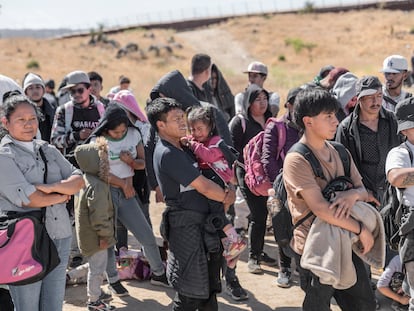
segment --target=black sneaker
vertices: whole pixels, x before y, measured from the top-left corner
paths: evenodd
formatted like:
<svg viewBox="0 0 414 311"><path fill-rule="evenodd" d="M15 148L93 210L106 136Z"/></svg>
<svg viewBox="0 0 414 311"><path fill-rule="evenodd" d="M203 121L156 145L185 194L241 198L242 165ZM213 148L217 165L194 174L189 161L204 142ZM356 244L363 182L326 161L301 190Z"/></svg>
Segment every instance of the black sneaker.
<svg viewBox="0 0 414 311"><path fill-rule="evenodd" d="M83 257L81 256L77 256L73 257L69 265L71 269L72 268L75 268L81 265L83 261Z"/></svg>
<svg viewBox="0 0 414 311"><path fill-rule="evenodd" d="M248 295L246 291L242 288L239 282L237 276L236 278L229 282L226 282L226 293L231 296L232 299L236 301L246 300L248 299Z"/></svg>
<svg viewBox="0 0 414 311"><path fill-rule="evenodd" d="M109 302L113 300L111 293L106 293L108 292L101 291L101 294L98 299L99 300L103 302Z"/></svg>
<svg viewBox="0 0 414 311"><path fill-rule="evenodd" d="M128 296L129 294L128 290L123 286L119 280L117 282L111 283L110 284L108 287L110 291L114 296L121 297Z"/></svg>
<svg viewBox="0 0 414 311"><path fill-rule="evenodd" d="M262 252L260 255L258 260L259 264L269 266L277 266L277 261L273 258L269 257L265 252Z"/></svg>
<svg viewBox="0 0 414 311"><path fill-rule="evenodd" d="M95 302L88 302L87 305L88 311L108 311L117 309L115 307L101 301L102 300L98 300Z"/></svg>
<svg viewBox="0 0 414 311"><path fill-rule="evenodd" d="M162 275L158 276L153 273L151 275L150 279L150 283L157 286L171 287L168 282L165 271Z"/></svg>

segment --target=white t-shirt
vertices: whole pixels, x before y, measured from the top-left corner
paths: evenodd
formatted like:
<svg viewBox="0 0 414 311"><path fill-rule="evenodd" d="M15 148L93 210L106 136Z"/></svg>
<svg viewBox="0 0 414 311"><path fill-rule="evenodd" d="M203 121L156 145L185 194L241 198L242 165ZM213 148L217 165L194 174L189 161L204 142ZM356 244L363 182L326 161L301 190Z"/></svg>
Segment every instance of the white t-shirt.
<svg viewBox="0 0 414 311"><path fill-rule="evenodd" d="M386 175L392 168L406 168L414 166L410 161L409 153L406 148L397 146L390 150L387 156L385 168ZM407 206L414 206L414 186L411 186L404 189L402 198L403 200L403 204ZM414 155L414 145L407 141L407 144L411 150ZM398 196L400 199L401 195L400 190L397 188Z"/></svg>
<svg viewBox="0 0 414 311"><path fill-rule="evenodd" d="M129 127L127 132L125 136L119 140L113 140L107 136L108 146L108 153L110 169L111 173L120 178L125 178L130 177L134 175L134 171L129 165L124 162L120 160L119 156L121 151L129 151L134 159L137 156L136 147L142 140L142 137L137 129Z"/></svg>

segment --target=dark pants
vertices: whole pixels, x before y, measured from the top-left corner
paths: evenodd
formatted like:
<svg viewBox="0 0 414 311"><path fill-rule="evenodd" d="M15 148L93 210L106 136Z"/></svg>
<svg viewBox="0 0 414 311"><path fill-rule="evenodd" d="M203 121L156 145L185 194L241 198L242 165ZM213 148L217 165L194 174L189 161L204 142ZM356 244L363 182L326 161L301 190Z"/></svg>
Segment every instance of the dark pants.
<svg viewBox="0 0 414 311"><path fill-rule="evenodd" d="M287 254L286 255L284 250L282 247L278 246L279 260L279 264L280 268L291 268L291 256L290 258Z"/></svg>
<svg viewBox="0 0 414 311"><path fill-rule="evenodd" d="M305 293L305 297L302 306L304 311L331 311L330 304L331 298L334 297L342 311L372 311L376 310L375 296L370 284L363 261L355 254L353 252L352 261L356 270L357 280L356 284L350 288L345 290L337 290L332 287L333 286L321 284L318 277L311 272L298 266L300 277L300 286ZM300 263L300 255L295 254L295 259L297 263Z"/></svg>
<svg viewBox="0 0 414 311"><path fill-rule="evenodd" d="M249 258L253 258L258 259L263 251L264 243L264 239L266 231L266 222L268 214L267 205L267 197L263 196L257 196L252 193L249 189L245 183L244 179L245 173L244 169L239 166L236 166L236 175L240 189L248 205L250 212L249 221L248 242L249 254Z"/></svg>
<svg viewBox="0 0 414 311"><path fill-rule="evenodd" d="M221 292L221 281L220 274L222 259L222 251L215 253L210 253L208 263L209 286L210 292L210 297L206 299L193 298L176 293L173 303L173 311L218 311L217 293Z"/></svg>

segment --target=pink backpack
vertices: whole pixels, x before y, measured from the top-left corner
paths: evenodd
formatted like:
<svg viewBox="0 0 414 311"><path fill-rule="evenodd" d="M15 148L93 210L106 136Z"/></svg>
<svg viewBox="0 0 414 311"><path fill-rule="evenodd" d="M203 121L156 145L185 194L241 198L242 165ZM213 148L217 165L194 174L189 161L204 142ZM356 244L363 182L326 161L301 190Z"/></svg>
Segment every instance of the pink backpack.
<svg viewBox="0 0 414 311"><path fill-rule="evenodd" d="M272 188L272 184L265 173L262 162L263 146L264 131L262 131L249 140L249 141L243 149L243 153L245 172L245 183L253 194L260 196L268 196L268 189ZM284 158L283 148L286 142L286 127L285 122L274 118L269 118L266 123L266 127L270 123L274 123L278 130L277 160L280 157Z"/></svg>

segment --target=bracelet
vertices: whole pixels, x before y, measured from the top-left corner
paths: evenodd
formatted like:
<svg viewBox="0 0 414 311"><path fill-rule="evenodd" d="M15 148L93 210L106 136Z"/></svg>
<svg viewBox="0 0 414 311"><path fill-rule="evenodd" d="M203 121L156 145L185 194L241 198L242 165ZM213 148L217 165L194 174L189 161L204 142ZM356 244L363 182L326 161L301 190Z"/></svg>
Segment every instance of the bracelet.
<svg viewBox="0 0 414 311"><path fill-rule="evenodd" d="M363 223L360 221L358 221L359 227L359 232L355 234L358 236L360 236L360 235L362 232L363 227Z"/></svg>

